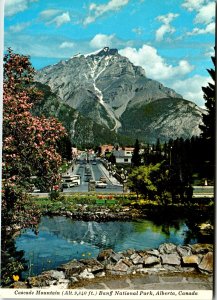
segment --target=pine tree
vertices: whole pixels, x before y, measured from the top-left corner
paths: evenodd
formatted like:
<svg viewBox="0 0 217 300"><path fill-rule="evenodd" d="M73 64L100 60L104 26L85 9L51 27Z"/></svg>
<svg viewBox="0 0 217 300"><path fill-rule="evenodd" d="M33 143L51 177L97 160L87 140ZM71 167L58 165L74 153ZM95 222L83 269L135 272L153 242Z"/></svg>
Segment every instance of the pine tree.
<svg viewBox="0 0 217 300"><path fill-rule="evenodd" d="M141 155L139 154L140 148L139 140L137 138L136 140L133 153L132 158L132 165L137 167L138 166L141 164Z"/></svg>
<svg viewBox="0 0 217 300"><path fill-rule="evenodd" d="M208 86L204 87L202 87L202 89L204 93L205 105L207 110L207 114L203 114L203 125L199 126L202 131L201 136L206 139L211 139L214 143L215 131L215 70L213 69L207 69L208 72L212 79L213 79L214 83L208 83ZM215 56L211 57L212 61L215 67Z"/></svg>
<svg viewBox="0 0 217 300"><path fill-rule="evenodd" d="M202 130L201 137L203 141L204 150L202 154L202 158L205 163L205 175L211 178L215 177L214 176L214 172L215 150L215 117L216 111L215 94L215 78L216 74L215 69L210 68L212 69L207 69L208 72L214 82L214 83L208 83L208 86L204 87L202 87L202 89L204 93L205 104L207 112L206 114L203 114L202 118L203 124L198 127ZM215 67L215 56L211 57L212 61Z"/></svg>

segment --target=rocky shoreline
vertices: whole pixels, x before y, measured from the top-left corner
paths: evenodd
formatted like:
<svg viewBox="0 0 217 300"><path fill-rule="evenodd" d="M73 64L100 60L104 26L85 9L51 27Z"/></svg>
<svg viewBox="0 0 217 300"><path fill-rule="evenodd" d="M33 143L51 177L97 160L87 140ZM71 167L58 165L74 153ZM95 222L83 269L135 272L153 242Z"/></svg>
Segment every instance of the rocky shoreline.
<svg viewBox="0 0 217 300"><path fill-rule="evenodd" d="M119 209L115 209L115 211L108 207L101 207L97 209L95 208L93 211L87 210L88 204L86 207L84 204L83 208L81 205L80 210L78 209L75 211L60 211L51 213L47 213L46 215L53 216L62 216L70 218L74 220L91 221L96 221L100 222L105 221L117 221L119 220L124 221L135 220L140 218L144 218L146 216L144 212L140 210L136 209L132 209L128 207Z"/></svg>
<svg viewBox="0 0 217 300"><path fill-rule="evenodd" d="M115 276L130 276L138 274L149 274L158 272L168 273L199 272L201 274L213 275L213 245L209 244L177 245L170 243L163 243L158 249L142 250L138 251L132 249L122 252L115 253L112 249L106 249L100 252L97 258L74 260L60 266L55 270L46 271L39 275L38 276L30 277L24 282L16 282L10 287L17 288L52 288L50 287L69 289L73 289L85 282L104 277Z"/></svg>

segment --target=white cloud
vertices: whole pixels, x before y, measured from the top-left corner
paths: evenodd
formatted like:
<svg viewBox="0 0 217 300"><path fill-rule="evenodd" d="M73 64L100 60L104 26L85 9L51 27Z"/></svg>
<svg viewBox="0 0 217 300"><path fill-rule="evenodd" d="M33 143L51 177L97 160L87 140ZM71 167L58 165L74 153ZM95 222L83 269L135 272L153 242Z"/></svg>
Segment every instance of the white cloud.
<svg viewBox="0 0 217 300"><path fill-rule="evenodd" d="M72 42L63 42L59 47L63 49L66 48L74 48L75 44Z"/></svg>
<svg viewBox="0 0 217 300"><path fill-rule="evenodd" d="M203 0L185 0L183 4L182 3L182 7L186 8L188 11L199 10L202 5L207 1Z"/></svg>
<svg viewBox="0 0 217 300"><path fill-rule="evenodd" d="M115 36L114 34L112 35L98 34L90 41L90 45L91 47L96 49L105 47L106 46L111 47L115 41Z"/></svg>
<svg viewBox="0 0 217 300"><path fill-rule="evenodd" d="M202 87L203 87L207 86L208 82L211 82L210 77L206 77L198 75L194 75L193 77L185 79L180 80L176 80L169 86L172 88L182 95L185 99L190 100L194 102L198 105L200 106L204 106L203 94Z"/></svg>
<svg viewBox="0 0 217 300"><path fill-rule="evenodd" d="M214 20L215 14L215 3L214 1L207 4L208 5L203 6L199 9L194 21L196 22L194 23L208 24Z"/></svg>
<svg viewBox="0 0 217 300"><path fill-rule="evenodd" d="M187 34L189 35L208 34L214 34L215 32L215 25L214 21L215 17L215 1L211 0L185 0L182 6L188 10L189 11L195 11L196 15L194 19L194 23L199 24L201 24L205 26L204 28L199 28L197 27L193 28L192 32L188 32Z"/></svg>
<svg viewBox="0 0 217 300"><path fill-rule="evenodd" d="M64 12L66 13L62 13L61 15L57 16L52 20L46 23L49 24L55 23L57 27L59 27L64 24L70 22L71 20L70 16L68 12Z"/></svg>
<svg viewBox="0 0 217 300"><path fill-rule="evenodd" d="M166 15L158 16L156 19L164 24L156 31L156 40L158 41L162 41L166 33L170 33L170 34L175 32L175 28L174 27L170 25L170 21L171 23L175 18L179 16L179 14L169 13Z"/></svg>
<svg viewBox="0 0 217 300"><path fill-rule="evenodd" d="M119 10L126 5L127 5L130 0L110 0L108 3L99 5L92 3L89 5L89 9L90 15L86 17L83 23L85 25L95 22L95 20L106 13L110 11L117 11Z"/></svg>
<svg viewBox="0 0 217 300"><path fill-rule="evenodd" d="M138 28L133 28L132 31L133 32L137 34L138 35L142 35L144 33L144 29L141 27L136 27Z"/></svg>
<svg viewBox="0 0 217 300"><path fill-rule="evenodd" d="M31 24L30 22L24 22L26 23L21 23L14 25L10 26L9 29L10 31L15 33L20 32Z"/></svg>
<svg viewBox="0 0 217 300"><path fill-rule="evenodd" d="M127 57L130 61L136 65L144 68L146 72L147 77L161 82L165 85L173 89L178 93L182 95L185 99L190 100L194 102L200 106L204 106L203 94L202 90L202 86L206 86L210 79L211 78L207 77L198 75L191 76L193 77L186 78L194 68L194 66L190 65L188 61L184 60L180 60L175 66L167 64L164 58L158 54L156 49L148 45L143 45L143 47L137 50L137 49L128 47L119 51L120 54Z"/></svg>
<svg viewBox="0 0 217 300"><path fill-rule="evenodd" d="M214 46L213 48L212 46L203 54L207 57L215 56Z"/></svg>
<svg viewBox="0 0 217 300"><path fill-rule="evenodd" d="M192 35L207 34L215 34L215 23L213 22L209 24L204 28L197 28L199 27L194 28L192 32L188 32L187 35Z"/></svg>
<svg viewBox="0 0 217 300"><path fill-rule="evenodd" d="M60 10L54 9L47 9L49 10L45 10L40 13L40 18L43 20L50 20L48 19L52 18L61 12Z"/></svg>
<svg viewBox="0 0 217 300"><path fill-rule="evenodd" d="M5 0L5 17L12 16L27 9L28 9L29 6L31 2L37 2L37 0Z"/></svg>
<svg viewBox="0 0 217 300"><path fill-rule="evenodd" d="M168 65L164 59L158 54L156 49L148 45L143 45L143 47L137 50L134 48L128 47L119 51L121 55L128 57L131 62L138 66L142 66L145 70L148 77L157 80L168 80L175 77L180 77L187 74L195 68L187 62L189 61L184 60L180 60L177 66Z"/></svg>

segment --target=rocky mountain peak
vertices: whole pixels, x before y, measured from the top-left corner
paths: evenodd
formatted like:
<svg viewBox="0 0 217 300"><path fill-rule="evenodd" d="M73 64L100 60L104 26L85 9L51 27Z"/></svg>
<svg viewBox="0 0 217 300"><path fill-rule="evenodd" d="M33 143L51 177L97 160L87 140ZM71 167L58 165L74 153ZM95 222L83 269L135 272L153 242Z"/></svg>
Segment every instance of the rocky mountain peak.
<svg viewBox="0 0 217 300"><path fill-rule="evenodd" d="M165 134L156 133L155 137L161 136L164 140L171 130L169 123L177 127L175 134L185 136L182 132L186 131L192 133L194 129L186 128L185 124L190 124L195 128L201 117L201 112L194 108L191 108L191 102L183 102L182 96L159 82L146 77L145 71L142 67L136 66L127 58L119 54L117 49L111 49L107 46L97 51L85 55L77 54L66 61L62 61L55 65L47 67L39 71L35 79L43 84L50 86L52 92L56 93L63 103L77 110L84 116L89 118L115 132L120 132L129 136L132 134L132 127L135 134L136 119L140 122L136 125L139 135L143 135L145 131L142 124L149 128L149 124L144 121L153 119L150 130L152 136L154 136L153 130L156 126L161 127L162 121L169 114L174 116L174 122L167 118ZM182 107L187 108L186 113L186 119L184 125L180 122L180 129L177 125L179 121L185 118L176 111L180 111ZM157 121L152 115L154 111L154 116L158 116ZM161 125L157 122L161 119ZM188 115L187 110L191 111ZM155 110L156 106L159 110ZM134 115L134 119L130 118Z"/></svg>
<svg viewBox="0 0 217 300"><path fill-rule="evenodd" d="M96 54L94 55L101 56L107 56L114 55L118 54L118 50L116 49L110 49L109 47L105 47L102 49Z"/></svg>

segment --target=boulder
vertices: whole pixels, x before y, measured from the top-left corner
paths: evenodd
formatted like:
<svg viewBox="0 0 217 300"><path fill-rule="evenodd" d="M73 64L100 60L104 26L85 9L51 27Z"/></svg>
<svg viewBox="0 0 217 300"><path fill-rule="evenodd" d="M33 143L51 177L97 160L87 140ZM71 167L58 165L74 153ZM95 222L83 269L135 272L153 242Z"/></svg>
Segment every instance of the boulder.
<svg viewBox="0 0 217 300"><path fill-rule="evenodd" d="M85 269L85 265L83 263L76 261L75 262L74 260L70 262L62 265L57 268L58 271L62 271L66 274L65 275L67 278L73 276L77 275Z"/></svg>
<svg viewBox="0 0 217 300"><path fill-rule="evenodd" d="M124 250L123 254L128 257L129 257L136 252L135 251L134 249L129 249L125 251Z"/></svg>
<svg viewBox="0 0 217 300"><path fill-rule="evenodd" d="M151 266L157 264L159 264L161 262L159 257L152 255L148 256L147 255L144 259L144 265L147 266Z"/></svg>
<svg viewBox="0 0 217 300"><path fill-rule="evenodd" d="M61 279L59 280L52 283L54 284L50 284L49 287L53 288L52 287L59 289L68 289L68 288L70 281L71 280L65 279Z"/></svg>
<svg viewBox="0 0 217 300"><path fill-rule="evenodd" d="M203 244L197 243L199 244L189 245L191 247L193 255L194 254L204 254L210 251L212 252L213 250L213 245L211 244Z"/></svg>
<svg viewBox="0 0 217 300"><path fill-rule="evenodd" d="M70 277L71 284L72 283L77 283L78 281L77 277L72 276L73 277Z"/></svg>
<svg viewBox="0 0 217 300"><path fill-rule="evenodd" d="M52 279L56 280L65 279L65 275L63 271L51 270L47 271L46 271L41 274L41 275L46 276L51 279Z"/></svg>
<svg viewBox="0 0 217 300"><path fill-rule="evenodd" d="M171 243L165 243L159 246L159 250L160 254L171 254L176 252L176 245L175 245Z"/></svg>
<svg viewBox="0 0 217 300"><path fill-rule="evenodd" d="M179 246L181 245L177 246L177 250L176 248L178 254L181 256L190 256L192 254L191 247L189 246Z"/></svg>
<svg viewBox="0 0 217 300"><path fill-rule="evenodd" d="M120 274L122 273L126 273L129 269L128 265L127 265L121 260L119 261L118 261L116 265L108 265L106 269L113 273L115 272L116 273ZM112 272L113 270L114 272Z"/></svg>
<svg viewBox="0 0 217 300"><path fill-rule="evenodd" d="M106 275L104 271L103 272L99 272L95 274L95 277L100 277L98 278L105 277L105 275Z"/></svg>
<svg viewBox="0 0 217 300"><path fill-rule="evenodd" d="M131 260L127 257L127 258L122 259L122 263L123 262L129 267L131 267L133 264Z"/></svg>
<svg viewBox="0 0 217 300"><path fill-rule="evenodd" d="M184 256L182 257L182 261L184 265L197 265L201 262L201 258L197 255L190 255L188 256Z"/></svg>
<svg viewBox="0 0 217 300"><path fill-rule="evenodd" d="M159 257L160 253L157 249L149 249L151 250L147 250L146 253L151 255Z"/></svg>
<svg viewBox="0 0 217 300"><path fill-rule="evenodd" d="M142 257L138 254L136 253L132 255L131 255L130 259L131 259L134 265L141 264L143 264L144 260L144 257Z"/></svg>
<svg viewBox="0 0 217 300"><path fill-rule="evenodd" d="M161 260L162 264L173 265L180 265L181 261L180 256L179 258L178 254L165 254L160 256L161 258Z"/></svg>
<svg viewBox="0 0 217 300"><path fill-rule="evenodd" d="M30 277L27 279L28 283L29 284L31 288L38 287L45 287L49 286L49 280L50 278L44 275L43 277L43 275L39 275L39 276Z"/></svg>
<svg viewBox="0 0 217 300"><path fill-rule="evenodd" d="M85 265L86 268L90 269L92 273L96 273L101 271L105 268L104 267L100 262L93 258L91 259L83 259L78 262L80 262L84 265Z"/></svg>
<svg viewBox="0 0 217 300"><path fill-rule="evenodd" d="M109 259L111 255L115 254L115 252L111 249L106 249L102 251L98 254L97 259L99 261L104 261Z"/></svg>
<svg viewBox="0 0 217 300"><path fill-rule="evenodd" d="M119 253L112 253L110 257L110 259L114 262L118 262L122 257L123 259L123 255Z"/></svg>
<svg viewBox="0 0 217 300"><path fill-rule="evenodd" d="M79 278L84 279L92 279L96 277L91 273L92 272L88 269L84 269L84 271L79 274Z"/></svg>
<svg viewBox="0 0 217 300"><path fill-rule="evenodd" d="M210 273L214 272L213 271L213 252L207 252L209 253L205 254L200 264L199 265L199 270L203 272L204 271Z"/></svg>
<svg viewBox="0 0 217 300"><path fill-rule="evenodd" d="M19 289L27 289L28 287L26 283L25 282L17 281L18 282L14 282L14 283L10 285L10 288Z"/></svg>

